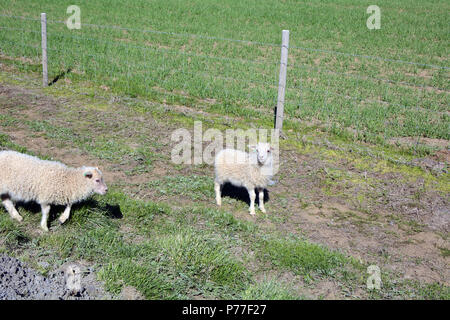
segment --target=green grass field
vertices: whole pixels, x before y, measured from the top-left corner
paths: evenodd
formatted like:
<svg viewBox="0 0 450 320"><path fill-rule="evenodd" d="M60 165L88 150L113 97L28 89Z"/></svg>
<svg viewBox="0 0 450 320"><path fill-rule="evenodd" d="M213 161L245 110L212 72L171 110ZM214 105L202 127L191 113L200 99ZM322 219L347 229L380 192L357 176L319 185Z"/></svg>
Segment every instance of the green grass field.
<svg viewBox="0 0 450 320"><path fill-rule="evenodd" d="M82 30L70 30L63 24L70 1L3 0L0 6L0 146L76 165L87 162L101 165L111 191L76 206L67 224L58 225L54 210L47 235L37 231L40 215L24 205L18 208L25 221L19 225L0 208L0 251L20 258L45 274L68 261L88 261L111 294L118 298L124 286L133 286L147 299L297 299L309 298L450 299L446 264L448 257L448 231L439 217L448 207L449 171L421 166L420 160L448 156L449 124L448 12L450 5L447 1L377 1L382 13L380 30L368 30L366 25L368 1L291 1L256 0L132 1L118 0L80 1ZM272 127L277 95L281 34L282 29L290 29L290 42L284 128L285 138L280 142L283 165L269 196L268 213L249 218L247 203L226 196L221 209L214 204L213 173L210 167L173 165L170 161L170 132L181 127L192 128L194 121L203 121L204 128L227 128ZM40 38L40 12L48 13L49 81L58 80L48 88L41 89ZM378 292L366 289L367 266L374 263L381 267L383 286ZM412 139L413 144L391 144L398 138ZM41 261L49 262L47 268L38 267ZM120 209L121 218L110 215ZM417 268L422 274L409 274Z"/></svg>
<svg viewBox="0 0 450 320"><path fill-rule="evenodd" d="M90 81L103 85L120 94L177 104L183 104L218 112L271 121L276 100L281 36L281 29L290 29L290 45L286 103L287 126L306 120L319 127L345 138L383 144L393 138L406 137L449 139L448 25L446 21L449 5L444 1L415 2L411 1L382 1L378 3L382 10L382 29L370 31L366 26L366 9L370 2L334 1L309 2L289 1L225 1L182 1L156 2L115 0L111 1L80 1L82 23L88 24L80 30L70 30L62 23L68 16L66 9L70 2L42 1L33 4L28 1L2 1L1 14L39 19L41 12L47 12L50 80L71 69L65 76L71 80ZM31 31L0 29L2 52L8 56L32 58L21 67L39 70L40 22L0 17L1 27ZM394 62L390 60L409 61L417 64ZM223 39L248 40L243 42ZM116 25L125 29L110 28ZM380 57L384 60L362 56Z"/></svg>

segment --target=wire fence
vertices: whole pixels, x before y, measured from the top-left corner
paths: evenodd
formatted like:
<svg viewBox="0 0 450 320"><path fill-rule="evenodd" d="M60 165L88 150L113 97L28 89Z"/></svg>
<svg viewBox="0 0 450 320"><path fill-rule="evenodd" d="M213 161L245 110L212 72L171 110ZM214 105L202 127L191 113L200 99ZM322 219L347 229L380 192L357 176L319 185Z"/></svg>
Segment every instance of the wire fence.
<svg viewBox="0 0 450 320"><path fill-rule="evenodd" d="M193 107L229 113L243 117L271 118L277 101L278 80L281 44L208 36L204 35L129 28L112 25L81 24L81 30L69 30L63 21L48 19L47 24L49 82L53 84L63 76L71 82L92 83L118 94L169 103L181 103ZM289 49L285 103L285 118L290 124L301 123L313 123L322 129L370 142L385 142L394 137L420 137L450 140L449 76L450 68L442 65L305 47L291 45ZM28 17L0 14L0 51L2 64L10 63L15 69L40 72L41 54L41 31L40 20ZM59 80L56 85L71 85Z"/></svg>

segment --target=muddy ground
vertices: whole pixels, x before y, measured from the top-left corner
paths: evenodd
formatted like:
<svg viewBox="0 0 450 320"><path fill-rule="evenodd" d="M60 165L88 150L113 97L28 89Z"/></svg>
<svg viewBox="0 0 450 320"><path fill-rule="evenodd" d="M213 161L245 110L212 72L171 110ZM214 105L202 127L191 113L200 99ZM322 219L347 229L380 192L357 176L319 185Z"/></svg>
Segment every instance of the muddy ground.
<svg viewBox="0 0 450 320"><path fill-rule="evenodd" d="M111 297L103 290L102 285L95 280L95 275L91 269L78 265L69 264L62 267L46 276L42 275L17 259L6 255L0 255L0 300L78 300L107 299ZM68 271L70 267L74 277L80 277L80 286L75 287L70 285Z"/></svg>

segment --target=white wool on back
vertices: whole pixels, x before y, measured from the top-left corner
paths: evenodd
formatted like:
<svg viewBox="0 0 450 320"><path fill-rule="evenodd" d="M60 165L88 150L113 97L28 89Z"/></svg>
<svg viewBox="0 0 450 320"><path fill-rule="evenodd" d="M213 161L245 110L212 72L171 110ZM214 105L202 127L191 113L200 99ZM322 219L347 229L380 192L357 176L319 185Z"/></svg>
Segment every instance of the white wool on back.
<svg viewBox="0 0 450 320"><path fill-rule="evenodd" d="M63 205L71 204L85 199L93 193L92 187L88 185L83 174L85 167L77 168L71 168L59 162L53 161L42 160L36 157L23 154L13 151L1 151L0 156L0 194L8 194L13 201L35 201L39 203Z"/></svg>

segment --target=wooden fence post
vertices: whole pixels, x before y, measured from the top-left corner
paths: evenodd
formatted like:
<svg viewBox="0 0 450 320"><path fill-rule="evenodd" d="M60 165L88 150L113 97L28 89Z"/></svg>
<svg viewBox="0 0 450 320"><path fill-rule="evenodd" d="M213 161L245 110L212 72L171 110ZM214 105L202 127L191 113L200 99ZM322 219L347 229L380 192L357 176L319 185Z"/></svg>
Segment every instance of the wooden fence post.
<svg viewBox="0 0 450 320"><path fill-rule="evenodd" d="M284 106L286 85L287 65L288 54L289 42L289 30L282 30L282 40L281 53L280 68L279 79L278 94L276 110L275 129L282 130L284 111Z"/></svg>
<svg viewBox="0 0 450 320"><path fill-rule="evenodd" d="M41 13L41 34L42 40L41 44L42 50L42 59L43 75L43 79L42 79L44 87L48 86L48 74L47 53L47 26L46 13Z"/></svg>

